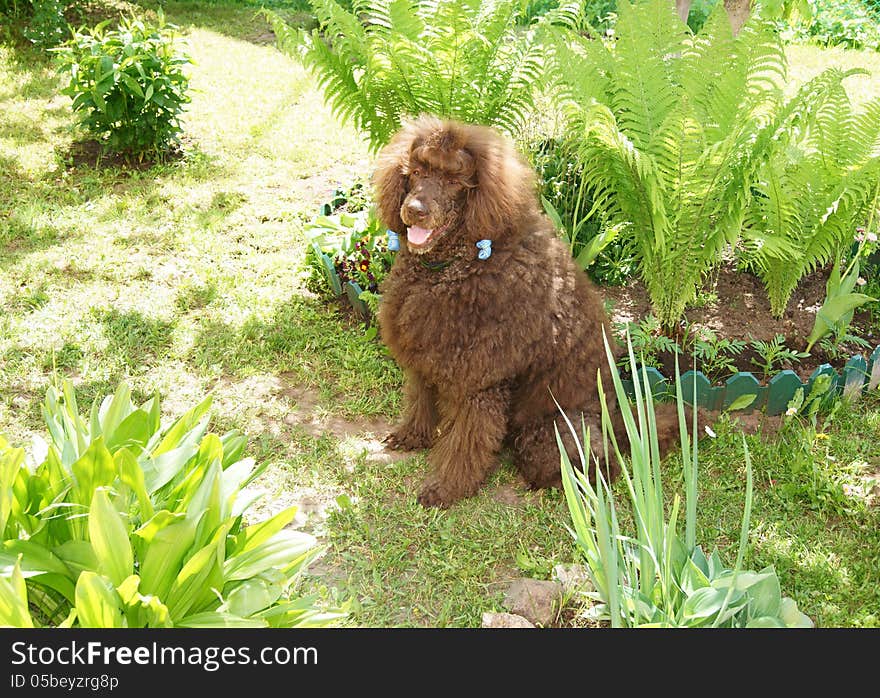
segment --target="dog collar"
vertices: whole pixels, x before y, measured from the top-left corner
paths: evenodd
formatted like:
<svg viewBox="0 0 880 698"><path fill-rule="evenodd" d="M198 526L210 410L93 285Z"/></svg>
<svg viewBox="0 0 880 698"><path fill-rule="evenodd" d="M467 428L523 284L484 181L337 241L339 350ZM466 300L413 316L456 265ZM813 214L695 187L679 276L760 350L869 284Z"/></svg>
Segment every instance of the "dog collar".
<svg viewBox="0 0 880 698"><path fill-rule="evenodd" d="M451 265L455 259L436 262L430 262L419 258L419 262L422 267L430 271L434 272L441 271Z"/></svg>
<svg viewBox="0 0 880 698"><path fill-rule="evenodd" d="M451 265L457 258L435 262L430 262L419 258L419 262L422 267L433 272L441 271ZM478 250L477 258L482 261L488 260L492 253L492 241L489 239L484 239L477 242L476 246ZM398 235L389 230L388 232L389 240L388 250L395 250L399 249L399 240Z"/></svg>

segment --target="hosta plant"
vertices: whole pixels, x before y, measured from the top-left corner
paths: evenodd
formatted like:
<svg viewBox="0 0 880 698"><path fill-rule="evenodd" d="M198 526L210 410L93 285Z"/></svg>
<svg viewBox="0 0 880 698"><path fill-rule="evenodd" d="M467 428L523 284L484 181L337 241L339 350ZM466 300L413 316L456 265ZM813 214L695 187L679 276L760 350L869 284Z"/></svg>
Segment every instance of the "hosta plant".
<svg viewBox="0 0 880 698"><path fill-rule="evenodd" d="M624 0L618 4L619 19L614 44L591 40L567 29L554 32L555 71L571 114L571 128L582 142L578 156L596 206L614 223L625 223L657 318L670 329L696 295L702 280L738 238L755 174L780 140L809 115L818 97L843 78L837 70L820 75L787 102L782 94L787 65L783 48L772 22L765 19L760 6L735 38L722 4L717 5L698 34L692 34L667 0L648 0L634 4Z"/></svg>
<svg viewBox="0 0 880 698"><path fill-rule="evenodd" d="M175 26L165 23L162 13L155 26L141 19L122 19L117 29L109 29L109 19L92 28L79 31L65 44L56 49L61 59L60 70L68 82L62 92L73 100L72 108L78 117L80 126L109 150L142 159L146 156L161 156L177 143L182 130L179 119L184 107L190 100L188 93L189 80L184 70L191 60L177 47Z"/></svg>
<svg viewBox="0 0 880 698"><path fill-rule="evenodd" d="M312 536L287 528L296 513L291 507L262 522L248 521L249 510L256 498L246 487L264 470L242 456L246 438L233 432L221 436L208 431L209 397L169 425L161 425L158 396L136 408L124 383L115 394L96 401L87 415L80 415L72 385L66 381L60 389L49 388L43 409L49 440L37 440L30 453L0 441L0 625L26 626L125 627L275 627L323 625L339 617L339 611L323 611L315 599L298 595L300 573L318 552Z"/></svg>
<svg viewBox="0 0 880 698"><path fill-rule="evenodd" d="M597 616L615 627L812 627L812 621L797 609L795 601L782 595L779 580L772 565L757 572L743 570L753 498L752 470L748 448L743 438L743 458L746 482L745 503L735 564L729 568L716 549L708 555L696 539L698 483L698 445L688 437L680 377L676 371L677 401L680 425L683 470L684 502L677 491L667 507L668 479L664 482L659 453L651 390L644 368L640 378L631 342L627 344L635 394L635 405L630 404L606 341L614 394L621 411L630 445L625 456L614 439L603 385L598 386L603 415L602 438L604 453L591 453L589 433L583 433L579 467L573 466L557 431L564 491L572 520L571 531L584 558L594 586ZM622 488L632 512L632 529L624 530L618 510L622 505L598 464L607 458L613 459L621 466ZM578 434L574 424L567 423L577 441ZM693 433L697 430L696 413L693 419ZM679 525L683 512L684 530Z"/></svg>
<svg viewBox="0 0 880 698"><path fill-rule="evenodd" d="M311 32L290 27L277 14L267 12L281 49L296 55L313 71L334 113L364 131L374 149L382 147L399 128L402 119L426 113L494 126L516 133L533 106L533 91L542 74L544 47L533 30L517 26L521 3L514 0L354 0L350 11L334 0L313 0L312 5L320 26Z"/></svg>

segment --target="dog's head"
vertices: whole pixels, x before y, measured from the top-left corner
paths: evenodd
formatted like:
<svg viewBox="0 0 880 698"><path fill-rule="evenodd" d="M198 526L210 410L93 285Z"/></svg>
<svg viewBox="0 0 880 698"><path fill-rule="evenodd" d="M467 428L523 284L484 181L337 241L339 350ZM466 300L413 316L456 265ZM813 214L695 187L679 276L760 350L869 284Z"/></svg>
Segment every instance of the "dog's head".
<svg viewBox="0 0 880 698"><path fill-rule="evenodd" d="M374 181L379 216L387 227L405 237L408 250L418 254L424 254L455 237L465 236L470 243L485 239L499 240L514 227L524 208L533 208L536 202L534 174L517 153L511 141L493 129L427 116L422 116L405 124L379 155Z"/></svg>

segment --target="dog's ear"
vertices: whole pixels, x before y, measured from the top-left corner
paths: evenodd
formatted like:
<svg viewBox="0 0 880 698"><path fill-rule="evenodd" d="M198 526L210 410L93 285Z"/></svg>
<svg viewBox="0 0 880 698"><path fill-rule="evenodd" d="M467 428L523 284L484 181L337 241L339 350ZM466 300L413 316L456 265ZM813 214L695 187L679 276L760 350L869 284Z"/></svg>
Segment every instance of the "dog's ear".
<svg viewBox="0 0 880 698"><path fill-rule="evenodd" d="M474 158L474 183L468 194L468 199L465 213L468 233L475 241L481 239L498 239L514 228L525 212L534 209L537 193L534 172L517 152L512 142L493 129L485 127L470 126L465 148Z"/></svg>
<svg viewBox="0 0 880 698"><path fill-rule="evenodd" d="M378 217L387 228L399 234L406 233L406 227L400 216L400 210L407 192L407 170L411 148L416 134L411 124L403 127L379 153L373 179L373 183Z"/></svg>

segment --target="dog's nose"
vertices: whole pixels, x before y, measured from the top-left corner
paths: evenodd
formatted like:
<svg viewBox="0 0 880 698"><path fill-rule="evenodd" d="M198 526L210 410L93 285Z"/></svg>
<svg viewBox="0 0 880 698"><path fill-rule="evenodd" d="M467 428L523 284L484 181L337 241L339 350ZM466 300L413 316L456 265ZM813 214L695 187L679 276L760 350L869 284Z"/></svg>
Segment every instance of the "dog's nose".
<svg viewBox="0 0 880 698"><path fill-rule="evenodd" d="M411 198L405 203L405 207L408 213L417 218L424 218L428 212L427 206L418 198Z"/></svg>

